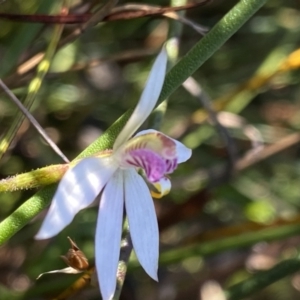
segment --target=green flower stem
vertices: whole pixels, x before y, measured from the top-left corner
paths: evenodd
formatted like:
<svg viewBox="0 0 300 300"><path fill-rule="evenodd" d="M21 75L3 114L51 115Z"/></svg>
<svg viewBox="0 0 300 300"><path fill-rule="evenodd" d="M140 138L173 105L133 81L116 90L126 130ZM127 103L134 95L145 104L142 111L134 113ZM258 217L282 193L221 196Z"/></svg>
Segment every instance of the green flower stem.
<svg viewBox="0 0 300 300"><path fill-rule="evenodd" d="M215 26L212 30L193 47L170 71L167 75L160 98L160 102L167 98L191 75L211 56L263 5L267 0L241 0L238 4L233 7ZM54 193L54 188L52 192L47 188L42 190L28 200L0 224L0 245L5 242L32 219L38 213L43 209L47 207ZM133 110L131 109L120 118L101 136L92 144L81 153L79 157L93 156L96 152L111 148L116 137L119 133L128 119Z"/></svg>
<svg viewBox="0 0 300 300"><path fill-rule="evenodd" d="M45 209L50 202L54 193L56 190L57 185L55 184L44 188L29 199L20 206L9 216L0 223L0 245L4 243L12 236L28 223L30 220L44 209Z"/></svg>
<svg viewBox="0 0 300 300"><path fill-rule="evenodd" d="M56 183L60 180L68 169L73 166L77 164L80 159L74 159L71 163L61 164L52 165L37 169L27 172L19 174L0 180L0 192L11 192L15 191L28 189L41 188L51 184ZM99 152L100 153L93 156L100 157L104 154Z"/></svg>
<svg viewBox="0 0 300 300"><path fill-rule="evenodd" d="M247 21L254 13L266 3L266 0L240 0L210 31L177 63L174 67L167 75L160 97L160 102L167 98L190 76L208 59Z"/></svg>
<svg viewBox="0 0 300 300"><path fill-rule="evenodd" d="M281 262L274 267L267 271L262 272L255 275L229 288L225 293L227 300L239 300L249 296L257 292L271 284L287 276L295 273L300 270L300 257L298 256L297 258L286 260Z"/></svg>
<svg viewBox="0 0 300 300"><path fill-rule="evenodd" d="M0 181L0 192L11 192L19 190L38 188L58 182L67 170L69 168L69 164L57 164L34 170L33 171L21 174L1 180Z"/></svg>
<svg viewBox="0 0 300 300"><path fill-rule="evenodd" d="M121 294L125 279L127 271L128 262L133 248L131 239L130 234L128 220L129 219L125 218L122 235L123 237L121 243L120 257L118 265L117 274L117 286L112 300L118 300Z"/></svg>
<svg viewBox="0 0 300 300"><path fill-rule="evenodd" d="M299 234L300 232L300 228L299 224L288 225L275 227L253 232L246 232L242 234L229 237L200 243L196 245L193 245L165 252L160 255L160 263L166 265L178 262L190 257L201 256L207 256L219 253L224 251L243 248L248 247L262 241L271 241L278 240ZM132 261L132 267L136 267L139 265L134 261Z"/></svg>

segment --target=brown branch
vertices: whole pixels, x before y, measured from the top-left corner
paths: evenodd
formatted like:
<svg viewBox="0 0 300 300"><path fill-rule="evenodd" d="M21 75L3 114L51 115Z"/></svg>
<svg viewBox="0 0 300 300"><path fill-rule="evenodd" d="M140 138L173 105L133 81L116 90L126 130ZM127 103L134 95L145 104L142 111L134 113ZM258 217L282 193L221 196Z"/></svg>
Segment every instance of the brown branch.
<svg viewBox="0 0 300 300"><path fill-rule="evenodd" d="M264 147L260 150L256 152L252 152L247 154L241 158L237 160L234 166L234 175L249 168L266 159L298 144L300 144L300 133L293 133L281 139L277 142L273 144ZM228 175L227 168L229 167L225 165L219 165L211 168L207 170L199 170L195 171L192 175L178 178L172 180L174 188L180 188L184 186L188 182L202 179L209 182L205 187L210 189L217 186L229 181L232 177Z"/></svg>
<svg viewBox="0 0 300 300"><path fill-rule="evenodd" d="M239 172L256 164L267 158L285 150L299 143L300 143L300 135L299 133L295 133L287 136L281 139L277 142L268 146L264 147L262 150L255 153L251 153L251 155L247 155L244 157L238 160L235 166L235 171Z"/></svg>
<svg viewBox="0 0 300 300"><path fill-rule="evenodd" d="M89 28L97 24L111 11L113 7L117 4L118 0L109 0L107 4L100 9L85 23L74 29L70 34L60 41L58 45L57 50L61 48L67 44L75 40ZM21 76L27 73L31 70L43 59L45 52L41 51L42 52L37 53L18 66L16 72L12 75L6 80L3 80L7 85L9 81L15 81L20 80Z"/></svg>
<svg viewBox="0 0 300 300"><path fill-rule="evenodd" d="M140 61L140 60L157 54L157 50L153 49L141 48L126 50L118 53L109 55L105 57L96 59L92 59L86 62L79 62L75 64L68 70L60 72L49 72L46 76L52 78L61 74L71 72L84 70L95 67L106 62L117 62L124 63ZM18 71L5 79L4 83L12 89L19 87L27 83L31 79L32 75L32 68L34 67L35 61L28 61L22 65L18 69ZM37 56L36 59L40 59Z"/></svg>
<svg viewBox="0 0 300 300"><path fill-rule="evenodd" d="M61 16L37 15L9 15L0 13L0 17L15 19L21 17L23 21L28 21L28 18L35 18L39 20L44 17L51 18L59 18L64 17L74 18L74 16L78 17L88 15L90 18L82 17L85 23L77 28L62 40L59 42L58 49L59 49L77 38L89 28L104 20L113 20L130 19L138 17L161 15L161 14L169 18L175 18L174 15L170 15L170 12L193 8L208 3L213 0L203 0L197 3L192 3L185 6L171 7L165 7L163 8L146 5L130 4L114 8L117 2L116 0L110 1L95 14L91 18L91 14ZM16 72L3 81L8 85L12 82L18 82L22 76L34 68L44 57L44 53L43 51L36 54L18 66ZM205 33L205 28L185 19L178 17L177 20L187 24L192 27L201 34ZM120 16L124 13L128 16L125 18ZM132 16L136 13L141 14L137 16ZM128 15L130 12L131 16Z"/></svg>
<svg viewBox="0 0 300 300"><path fill-rule="evenodd" d="M212 0L203 0L196 3L191 3L183 6L171 7L163 7L147 5L135 4L128 4L117 7L111 10L112 11L103 18L104 21L126 20L150 16L157 16L172 12L190 9L205 5ZM16 14L0 13L0 18L12 21L19 22L41 23L48 24L80 24L84 23L89 22L94 15L90 13L79 14L59 15L53 15L37 14L33 15L27 14Z"/></svg>

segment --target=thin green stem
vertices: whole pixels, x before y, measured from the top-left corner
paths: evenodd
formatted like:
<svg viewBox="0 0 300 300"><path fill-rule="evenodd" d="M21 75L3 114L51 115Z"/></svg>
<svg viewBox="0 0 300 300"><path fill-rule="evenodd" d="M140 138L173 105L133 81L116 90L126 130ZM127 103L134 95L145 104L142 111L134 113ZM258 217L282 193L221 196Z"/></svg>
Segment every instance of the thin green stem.
<svg viewBox="0 0 300 300"><path fill-rule="evenodd" d="M127 267L130 256L133 248L130 235L128 220L126 217L125 220L123 228L123 237L121 243L120 259L119 260L117 272L117 285L113 299L114 300L118 300L121 294L121 293L124 283L127 271Z"/></svg>
<svg viewBox="0 0 300 300"><path fill-rule="evenodd" d="M177 63L167 75L160 97L160 102L167 98L190 76L221 47L249 18L251 18L254 13L265 4L267 0L240 0L210 31Z"/></svg>
<svg viewBox="0 0 300 300"><path fill-rule="evenodd" d="M298 256L297 258L286 260L281 262L274 267L269 270L259 273L231 287L225 292L227 300L239 300L249 296L261 290L271 284L285 277L295 273L300 270L300 257Z"/></svg>
<svg viewBox="0 0 300 300"><path fill-rule="evenodd" d="M64 26L60 24L55 26L52 37L46 51L45 55L43 59L40 63L37 68L37 74L31 81L28 88L28 93L23 103L24 107L29 110L34 102L42 84L43 80L49 69L51 61L54 55L57 46L61 36ZM25 115L21 112L19 110L13 121L5 135L0 142L0 160L6 152L8 148L25 118ZM62 154L64 160L68 161L66 157Z"/></svg>
<svg viewBox="0 0 300 300"><path fill-rule="evenodd" d="M225 251L243 248L248 247L259 242L264 241L272 241L281 239L296 235L300 233L300 228L299 224L293 224L272 228L264 229L259 231L251 232L246 232L241 235L233 236L221 239L214 240L206 242L202 242L198 244L189 246L165 252L161 254L160 259L160 263L166 265L178 262L190 257L197 256L208 256L219 253ZM137 263L132 261L134 267L136 267Z"/></svg>
<svg viewBox="0 0 300 300"><path fill-rule="evenodd" d="M51 139L49 136L39 123L30 112L22 103L12 92L0 78L0 86L8 96L11 100L19 109L22 113L23 115L23 119L25 116L37 131L54 151L56 153L64 160L64 162L68 163L69 161L67 158L58 147Z"/></svg>
<svg viewBox="0 0 300 300"><path fill-rule="evenodd" d="M57 184L51 185L44 188L33 196L20 206L9 216L0 223L0 244L4 243L12 236L28 223L31 219L43 210L49 204L52 197L56 189Z"/></svg>

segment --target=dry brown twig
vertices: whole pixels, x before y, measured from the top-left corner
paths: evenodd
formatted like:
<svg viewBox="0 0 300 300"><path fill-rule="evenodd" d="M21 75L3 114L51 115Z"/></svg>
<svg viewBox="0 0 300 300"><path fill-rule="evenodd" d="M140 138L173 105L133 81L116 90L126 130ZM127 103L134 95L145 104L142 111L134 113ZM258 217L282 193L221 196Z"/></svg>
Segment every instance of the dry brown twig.
<svg viewBox="0 0 300 300"><path fill-rule="evenodd" d="M281 139L277 142L273 144L266 146L262 147L259 151L247 153L242 157L237 160L234 165L233 171L233 176L240 172L245 170L272 156L277 154L290 148L300 143L300 133L293 133ZM182 188L190 183L197 184L206 181L207 183L206 187L210 189L225 183L232 179L232 176L228 176L227 166L221 165L215 166L207 170L199 169L192 174L183 178L181 177L172 180L173 187L178 188Z"/></svg>
<svg viewBox="0 0 300 300"><path fill-rule="evenodd" d="M203 36L208 29L188 19L177 14L176 11L194 8L208 3L212 0L204 0L200 2L187 4L189 5L174 7L164 7L136 4L128 4L121 6L115 7L118 1L116 0L111 0L97 12L94 15L88 14L88 18L83 18L87 23L80 24L70 34L60 41L57 50L58 50L67 44L73 41L81 35L88 29L103 21L127 20L149 16L164 16L168 18L174 19L185 24L186 25L191 27ZM16 84L42 60L44 56L44 52L42 51L35 54L24 62L21 62L17 68L15 73L8 77L4 81L9 87L11 83ZM52 18L53 23L60 23L61 20L69 21L64 23L75 23L74 19L64 19L76 16L77 15L59 16L46 16L44 15L40 17L46 18L44 17ZM33 16L23 15L23 17L19 15L19 21L28 21L27 17L36 17L38 22L39 20L38 16ZM0 14L0 16L5 17L5 14ZM11 18L16 15L10 15Z"/></svg>
<svg viewBox="0 0 300 300"><path fill-rule="evenodd" d="M113 8L102 20L106 21L127 20L144 17L151 16L159 16L178 11L190 9L205 5L213 0L202 0L202 1L190 3L185 5L173 7L164 7L144 4L130 3ZM41 14L37 15L21 14L16 14L0 13L0 18L20 22L42 23L47 24L78 24L87 23L94 17L92 13L74 14L69 14L65 16L61 15L47 15Z"/></svg>
<svg viewBox="0 0 300 300"><path fill-rule="evenodd" d="M73 41L81 35L88 29L96 25L103 20L103 19L113 8L118 2L118 0L110 0L94 14L90 18L86 23L81 24L77 27L67 36L60 41L56 50L58 50L67 44ZM12 82L20 80L20 78L31 70L38 65L38 64L44 57L45 52L42 51L35 54L30 58L25 61L20 63L16 70L16 72L3 81L9 86L9 82Z"/></svg>

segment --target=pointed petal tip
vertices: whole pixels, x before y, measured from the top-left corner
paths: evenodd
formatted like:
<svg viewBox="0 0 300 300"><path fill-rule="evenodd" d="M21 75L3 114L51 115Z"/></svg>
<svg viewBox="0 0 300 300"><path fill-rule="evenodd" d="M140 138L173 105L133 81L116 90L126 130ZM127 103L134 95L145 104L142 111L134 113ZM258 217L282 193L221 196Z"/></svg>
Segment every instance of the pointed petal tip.
<svg viewBox="0 0 300 300"><path fill-rule="evenodd" d="M157 271L157 267L154 271L153 269L153 272L149 273L148 271L147 273L151 278L157 282L159 281Z"/></svg>
<svg viewBox="0 0 300 300"><path fill-rule="evenodd" d="M128 220L133 247L137 258L143 268L150 277L157 281L157 275L159 251L159 235L157 219L155 211L154 204L146 184L139 174L134 170L126 170L125 191L125 207Z"/></svg>
<svg viewBox="0 0 300 300"><path fill-rule="evenodd" d="M102 298L100 299L105 300L112 300L114 295L114 293L112 294L107 295L103 295L103 294L100 289L101 294Z"/></svg>
<svg viewBox="0 0 300 300"><path fill-rule="evenodd" d="M39 231L34 237L35 240L40 240L49 239L56 235L57 234L52 234L48 232L46 232L43 230L39 230Z"/></svg>
<svg viewBox="0 0 300 300"><path fill-rule="evenodd" d="M176 140L174 140L176 144L176 149L177 153L178 163L182 163L186 161L190 158L192 154L192 150L190 149L180 142Z"/></svg>
<svg viewBox="0 0 300 300"><path fill-rule="evenodd" d="M158 266L152 262L150 257L150 261L146 261L138 258L140 263L144 270L151 278L157 282L159 281L158 278Z"/></svg>
<svg viewBox="0 0 300 300"><path fill-rule="evenodd" d="M73 219L67 220L65 219L60 215L61 211L56 207L56 203L53 201L47 214L38 232L34 237L36 240L40 240L52 238L65 228L72 220Z"/></svg>
<svg viewBox="0 0 300 300"><path fill-rule="evenodd" d="M158 276L158 267L157 263L155 266L152 262L151 266L149 263L146 263L146 264L140 261L141 264L144 270L148 275L149 276L155 281L157 282L159 281Z"/></svg>
<svg viewBox="0 0 300 300"><path fill-rule="evenodd" d="M36 240L40 240L47 239L47 237L45 237L42 235L38 233L34 236L35 241Z"/></svg>
<svg viewBox="0 0 300 300"><path fill-rule="evenodd" d="M145 85L144 89L137 105L131 116L116 139L113 148L114 152L115 151L132 136L137 129L141 126L148 117L154 108L160 96L163 85L165 78L166 71L168 58L167 52L164 46L154 61L154 62Z"/></svg>

